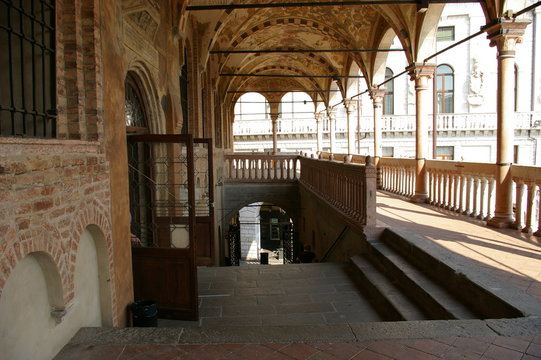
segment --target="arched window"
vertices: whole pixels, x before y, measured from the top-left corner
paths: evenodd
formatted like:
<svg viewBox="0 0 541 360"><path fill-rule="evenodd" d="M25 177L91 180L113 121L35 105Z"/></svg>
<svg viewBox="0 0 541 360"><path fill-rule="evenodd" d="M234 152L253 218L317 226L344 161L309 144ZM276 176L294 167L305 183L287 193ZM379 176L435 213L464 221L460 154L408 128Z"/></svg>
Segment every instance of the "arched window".
<svg viewBox="0 0 541 360"><path fill-rule="evenodd" d="M43 0L41 1L0 1L0 136L12 136L50 138L56 137L56 89L55 54L55 0Z"/></svg>
<svg viewBox="0 0 541 360"><path fill-rule="evenodd" d="M394 79L385 83L385 92L383 102L383 115L390 115L394 114ZM385 80L391 79L394 75L393 71L389 68L386 68L385 75Z"/></svg>
<svg viewBox="0 0 541 360"><path fill-rule="evenodd" d="M144 103L134 74L130 72L126 77L125 86L125 118L127 130L128 133L148 133L148 126L146 116Z"/></svg>
<svg viewBox="0 0 541 360"><path fill-rule="evenodd" d="M436 85L437 113L454 113L454 73L452 68L448 65L441 65L437 67L436 74Z"/></svg>

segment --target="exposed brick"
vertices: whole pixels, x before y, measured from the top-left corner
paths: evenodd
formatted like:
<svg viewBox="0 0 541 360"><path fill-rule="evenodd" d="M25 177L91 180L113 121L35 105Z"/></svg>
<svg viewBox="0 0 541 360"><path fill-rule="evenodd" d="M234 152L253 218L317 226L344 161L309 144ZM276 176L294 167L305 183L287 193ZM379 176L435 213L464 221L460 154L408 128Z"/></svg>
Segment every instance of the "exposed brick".
<svg viewBox="0 0 541 360"><path fill-rule="evenodd" d="M34 210L36 211L40 211L47 210L53 207L54 203L54 201L52 200L45 200L43 201L39 201L34 204Z"/></svg>

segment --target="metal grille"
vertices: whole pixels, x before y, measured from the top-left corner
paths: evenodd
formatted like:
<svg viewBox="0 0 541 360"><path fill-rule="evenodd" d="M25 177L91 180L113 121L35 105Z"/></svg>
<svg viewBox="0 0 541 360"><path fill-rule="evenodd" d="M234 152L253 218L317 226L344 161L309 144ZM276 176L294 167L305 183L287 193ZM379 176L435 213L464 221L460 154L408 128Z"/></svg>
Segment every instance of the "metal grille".
<svg viewBox="0 0 541 360"><path fill-rule="evenodd" d="M190 222L189 217L193 215L189 191L192 171L189 165L192 160L192 154L188 144L180 143L140 142L132 141L130 136L128 146L130 197L131 232L140 241L142 246L149 246L183 248L189 247Z"/></svg>
<svg viewBox="0 0 541 360"><path fill-rule="evenodd" d="M295 236L293 224L285 224L282 229L283 239L283 258L284 264L293 263L296 257L295 240Z"/></svg>
<svg viewBox="0 0 541 360"><path fill-rule="evenodd" d="M0 136L13 136L50 138L56 136L56 101L55 50L55 0L0 0Z"/></svg>
<svg viewBox="0 0 541 360"><path fill-rule="evenodd" d="M239 225L229 225L229 229L227 235L226 235L229 246L230 260L230 266L239 266L240 264L241 253L240 238L240 229Z"/></svg>

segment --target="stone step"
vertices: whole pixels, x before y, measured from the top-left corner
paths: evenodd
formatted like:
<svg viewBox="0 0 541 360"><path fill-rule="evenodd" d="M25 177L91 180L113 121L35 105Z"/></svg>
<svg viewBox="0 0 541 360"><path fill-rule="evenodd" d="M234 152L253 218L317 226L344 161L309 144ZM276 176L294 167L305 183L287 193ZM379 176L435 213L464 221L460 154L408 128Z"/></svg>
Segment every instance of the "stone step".
<svg viewBox="0 0 541 360"><path fill-rule="evenodd" d="M446 291L450 293L463 304L476 313L478 318L513 318L535 313L535 306L530 297L514 290L507 286L503 286L500 281L484 271L479 271L479 266L468 259L452 252L440 245L422 238L402 229L386 228L381 235L379 239L424 273L438 284L445 284Z"/></svg>
<svg viewBox="0 0 541 360"><path fill-rule="evenodd" d="M362 256L356 255L351 258L352 267L355 271L360 285L364 290L366 294L372 302L376 309L386 321L395 321L404 320L408 321L415 320L425 320L427 318L416 304L406 297L399 288L377 269L372 263Z"/></svg>
<svg viewBox="0 0 541 360"><path fill-rule="evenodd" d="M397 252L386 244L377 240L369 241L370 249L367 255L371 262L400 288L403 294L409 298L417 304L430 319L472 319L479 317L466 306L459 301L449 292L445 289L445 284L441 284L433 280L424 272L414 266Z"/></svg>

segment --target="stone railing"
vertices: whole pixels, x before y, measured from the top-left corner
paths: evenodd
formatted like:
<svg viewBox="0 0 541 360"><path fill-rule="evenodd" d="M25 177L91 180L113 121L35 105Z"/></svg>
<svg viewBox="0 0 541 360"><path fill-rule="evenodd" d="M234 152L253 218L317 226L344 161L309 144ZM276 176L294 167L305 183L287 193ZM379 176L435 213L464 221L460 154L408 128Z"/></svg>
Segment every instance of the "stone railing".
<svg viewBox="0 0 541 360"><path fill-rule="evenodd" d="M299 176L298 155L273 155L262 153L256 153L254 154L231 154L225 156L225 181L230 183L237 182L254 182L258 183L265 182L292 182L297 180Z"/></svg>
<svg viewBox="0 0 541 360"><path fill-rule="evenodd" d="M379 161L378 168L380 173L381 189L404 196L413 196L415 192L415 175L416 163L414 159L390 158L380 158Z"/></svg>
<svg viewBox="0 0 541 360"><path fill-rule="evenodd" d="M315 158L301 157L301 172L300 183L330 205L354 226L375 226L376 202L376 168L371 164L362 165Z"/></svg>
<svg viewBox="0 0 541 360"><path fill-rule="evenodd" d="M435 160L427 160L426 164L429 180L429 201L432 205L461 213L468 216L483 220L488 220L493 216L495 197L495 187L496 165L489 163L482 163L462 162Z"/></svg>
<svg viewBox="0 0 541 360"><path fill-rule="evenodd" d="M451 114L437 114L436 126L438 131L483 130L496 130L497 126L496 113L455 113ZM317 129L315 118L308 118L296 119L284 118L278 120L278 134L316 134ZM234 121L234 135L272 135L272 126L271 119L265 120ZM383 115L381 122L381 132L415 131L415 115ZM514 129L529 129L541 127L541 112L522 112L514 114ZM360 116L360 132L373 132L373 116ZM335 128L337 132L347 132L347 119L339 116L335 121ZM324 133L329 133L329 122L325 119L322 123L322 129ZM432 114L428 114L427 122L428 130L432 130ZM354 124L358 123L355 116ZM357 131L357 125L355 125L355 131Z"/></svg>
<svg viewBox="0 0 541 360"><path fill-rule="evenodd" d="M539 195L539 191L541 187L541 167L513 165L511 171L513 180L515 184L515 227L525 233L541 237L541 199Z"/></svg>

